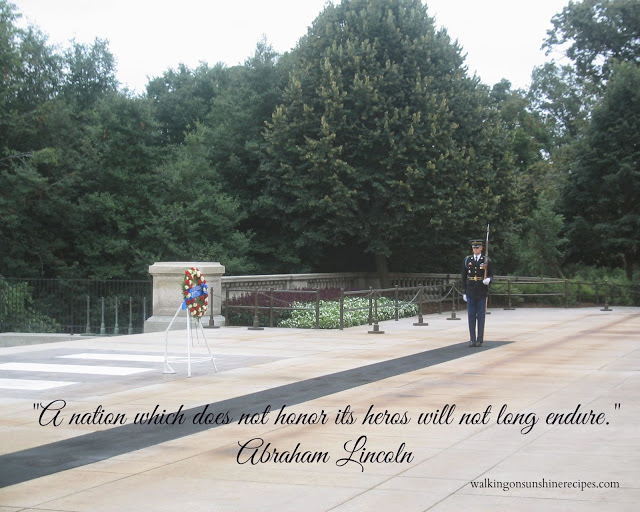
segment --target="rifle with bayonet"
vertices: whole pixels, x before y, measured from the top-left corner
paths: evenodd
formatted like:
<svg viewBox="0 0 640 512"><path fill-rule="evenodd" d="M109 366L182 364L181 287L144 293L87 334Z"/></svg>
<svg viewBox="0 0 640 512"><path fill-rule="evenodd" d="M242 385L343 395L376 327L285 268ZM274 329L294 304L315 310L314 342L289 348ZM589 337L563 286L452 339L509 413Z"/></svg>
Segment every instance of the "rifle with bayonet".
<svg viewBox="0 0 640 512"><path fill-rule="evenodd" d="M485 251L485 261L484 278L485 280L488 276L489 252L489 223L487 226L486 240Z"/></svg>
<svg viewBox="0 0 640 512"><path fill-rule="evenodd" d="M485 252L485 260L484 279L487 279L488 275L489 257L489 222L487 225L486 241ZM489 314L488 309L488 293L486 298L485 305L485 314Z"/></svg>

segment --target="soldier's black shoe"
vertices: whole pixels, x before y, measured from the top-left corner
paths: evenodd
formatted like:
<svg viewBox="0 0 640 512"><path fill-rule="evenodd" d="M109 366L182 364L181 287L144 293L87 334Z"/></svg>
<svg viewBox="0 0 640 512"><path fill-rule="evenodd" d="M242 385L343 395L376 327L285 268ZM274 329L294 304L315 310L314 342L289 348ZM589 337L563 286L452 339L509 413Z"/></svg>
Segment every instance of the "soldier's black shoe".
<svg viewBox="0 0 640 512"><path fill-rule="evenodd" d="M476 344L477 347L481 347L483 343L483 341L477 341Z"/></svg>
<svg viewBox="0 0 640 512"><path fill-rule="evenodd" d="M471 340L468 346L470 347L474 347L476 346L476 342L472 341Z"/></svg>

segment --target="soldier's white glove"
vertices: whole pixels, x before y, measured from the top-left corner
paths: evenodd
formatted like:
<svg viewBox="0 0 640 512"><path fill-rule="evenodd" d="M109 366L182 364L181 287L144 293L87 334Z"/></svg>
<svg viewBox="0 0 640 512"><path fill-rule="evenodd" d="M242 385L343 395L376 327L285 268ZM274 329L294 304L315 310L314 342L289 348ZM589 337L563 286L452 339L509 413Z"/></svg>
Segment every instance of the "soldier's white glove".
<svg viewBox="0 0 640 512"><path fill-rule="evenodd" d="M491 282L491 278L487 278L483 280L483 284L487 285Z"/></svg>
<svg viewBox="0 0 640 512"><path fill-rule="evenodd" d="M463 294L463 299L466 303L467 302L467 298L466 294Z"/></svg>

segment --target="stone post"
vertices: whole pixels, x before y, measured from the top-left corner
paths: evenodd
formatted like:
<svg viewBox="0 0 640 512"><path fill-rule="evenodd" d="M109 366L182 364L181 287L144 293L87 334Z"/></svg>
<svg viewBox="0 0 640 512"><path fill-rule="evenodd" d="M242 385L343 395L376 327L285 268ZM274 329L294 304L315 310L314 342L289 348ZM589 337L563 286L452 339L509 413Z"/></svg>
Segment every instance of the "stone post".
<svg viewBox="0 0 640 512"><path fill-rule="evenodd" d="M153 315L145 321L144 332L158 332L166 330L182 302L183 298L181 285L184 278L184 273L187 268L193 267L197 268L203 273L209 288L209 308L213 309L215 326L224 326L224 318L221 314L222 293L221 284L221 278L225 271L225 267L218 262L156 262L148 268L153 280ZM185 329L186 311L181 310L173 325L172 330ZM205 318L208 320L210 313L208 312Z"/></svg>

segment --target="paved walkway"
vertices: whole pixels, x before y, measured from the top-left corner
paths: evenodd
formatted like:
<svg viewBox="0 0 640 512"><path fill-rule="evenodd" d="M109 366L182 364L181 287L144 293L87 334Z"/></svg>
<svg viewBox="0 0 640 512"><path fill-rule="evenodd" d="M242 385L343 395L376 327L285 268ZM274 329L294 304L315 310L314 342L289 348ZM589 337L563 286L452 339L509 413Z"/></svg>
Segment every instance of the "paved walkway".
<svg viewBox="0 0 640 512"><path fill-rule="evenodd" d="M0 348L0 512L24 510L71 511L174 510L217 511L354 511L358 510L447 511L455 510L636 511L640 491L640 308L615 308L609 312L588 308L493 310L488 319L484 347L467 348L466 318L456 321L444 314L424 316L428 326L414 326L415 318L379 324L385 334L371 335L368 326L332 331L269 329L255 331L234 327L204 331L218 370L214 369L202 338L192 346L191 378L187 377L187 363L176 358L187 354L186 332L173 332L169 338L170 365L177 373L164 374L164 333L101 338L78 337L69 341Z"/></svg>

